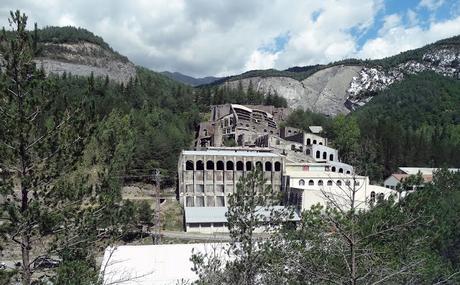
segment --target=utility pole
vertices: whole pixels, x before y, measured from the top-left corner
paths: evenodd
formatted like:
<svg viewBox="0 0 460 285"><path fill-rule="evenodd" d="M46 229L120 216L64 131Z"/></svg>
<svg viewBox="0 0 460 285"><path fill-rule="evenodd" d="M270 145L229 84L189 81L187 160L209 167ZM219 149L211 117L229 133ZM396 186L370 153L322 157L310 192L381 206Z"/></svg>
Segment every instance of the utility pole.
<svg viewBox="0 0 460 285"><path fill-rule="evenodd" d="M159 169L155 169L153 173L153 176L155 184L156 199L155 218L155 227L154 240L154 244L161 244L161 221L160 210L161 212L160 205L160 198L161 182L160 171Z"/></svg>

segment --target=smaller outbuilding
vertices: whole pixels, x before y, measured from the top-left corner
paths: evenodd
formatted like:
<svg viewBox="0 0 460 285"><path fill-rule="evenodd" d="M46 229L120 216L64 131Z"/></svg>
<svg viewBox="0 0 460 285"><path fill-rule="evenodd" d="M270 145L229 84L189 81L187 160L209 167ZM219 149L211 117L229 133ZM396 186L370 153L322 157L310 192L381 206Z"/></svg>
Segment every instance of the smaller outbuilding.
<svg viewBox="0 0 460 285"><path fill-rule="evenodd" d="M229 208L225 207L185 207L185 230L188 232L211 233L228 232L226 214ZM272 212L278 212L280 213L287 212L285 207L281 206L274 206L269 208L259 207L256 211L262 218L268 220ZM297 213L293 213L293 216L289 218L286 222L291 222L295 223L301 220Z"/></svg>

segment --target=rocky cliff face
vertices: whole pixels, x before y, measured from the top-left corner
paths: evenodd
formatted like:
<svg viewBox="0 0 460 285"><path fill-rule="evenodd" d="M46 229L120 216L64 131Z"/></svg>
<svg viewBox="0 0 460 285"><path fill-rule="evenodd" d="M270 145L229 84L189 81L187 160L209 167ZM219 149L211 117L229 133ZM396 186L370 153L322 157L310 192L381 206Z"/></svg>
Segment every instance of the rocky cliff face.
<svg viewBox="0 0 460 285"><path fill-rule="evenodd" d="M301 81L288 77L251 77L238 80L228 81L222 84L228 87L237 88L240 81L245 89L251 83L256 90L265 94L274 92L286 98L291 108L300 108L329 115L345 114L368 102L380 91L394 83L403 80L407 75L419 73L425 71L432 71L448 77L460 79L460 49L458 45L438 46L434 45L416 51L419 52L424 51L419 60L413 60L402 61L389 67L387 63L385 68L376 61L353 65L338 65L325 68L314 73Z"/></svg>
<svg viewBox="0 0 460 285"><path fill-rule="evenodd" d="M454 47L446 48L428 51L423 56L421 61L410 60L387 70L378 67L374 68L369 68L365 67L359 72L358 76L354 76L347 91L349 95L346 105L353 109L358 106L361 106L370 101L374 93L386 88L393 83L403 80L408 74L414 74L426 71L433 71L444 76L460 79L460 50Z"/></svg>
<svg viewBox="0 0 460 285"><path fill-rule="evenodd" d="M82 42L78 43L73 43L69 44L65 43L58 44L52 43L44 43L42 52L36 60L38 67L43 67L47 74L51 73L56 74L70 73L74 75L84 76L88 76L92 73L96 76L106 77L106 75L113 81L125 83L131 78L135 77L136 73L135 65L126 58L92 43Z"/></svg>
<svg viewBox="0 0 460 285"><path fill-rule="evenodd" d="M286 98L291 108L300 108L330 115L335 115L348 112L344 104L348 97L347 91L350 85L351 80L358 75L362 68L361 66L345 66L341 65L323 69L315 73L304 80L300 81L287 77L255 77L232 81L225 82L224 85L231 88L237 88L240 81L245 90L251 84L256 91L266 94L271 93L276 93Z"/></svg>

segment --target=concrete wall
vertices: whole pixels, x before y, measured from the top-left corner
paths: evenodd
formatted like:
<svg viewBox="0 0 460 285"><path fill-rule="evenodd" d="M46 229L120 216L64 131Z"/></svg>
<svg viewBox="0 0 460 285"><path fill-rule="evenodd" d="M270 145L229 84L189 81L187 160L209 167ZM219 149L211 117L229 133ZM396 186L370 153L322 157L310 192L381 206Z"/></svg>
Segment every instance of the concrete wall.
<svg viewBox="0 0 460 285"><path fill-rule="evenodd" d="M338 156L338 152L337 150L324 145L313 144L305 150L307 155L311 155L314 160L318 162L330 162L334 161L338 162L339 160ZM310 151L310 153L307 152Z"/></svg>
<svg viewBox="0 0 460 285"><path fill-rule="evenodd" d="M384 187L392 189L396 189L396 186L400 183L395 177L391 176L385 180L384 183Z"/></svg>
<svg viewBox="0 0 460 285"><path fill-rule="evenodd" d="M255 167L258 163L262 164L264 176L272 187L281 191L281 181L284 161L281 157L265 156L227 156L215 155L211 156L203 155L194 155L192 156L181 154L178 167L179 181L178 187L180 204L190 207L199 206L227 206L227 196L235 191L237 183L242 176ZM233 164L233 170L230 169ZM242 165L242 169L238 168Z"/></svg>
<svg viewBox="0 0 460 285"><path fill-rule="evenodd" d="M290 178L289 187L287 191L289 196L288 200L291 205L296 205L298 209L302 211L309 209L314 205L319 204L325 206L331 203L331 199L343 208L346 209L350 207L350 197L352 192L355 191L355 201L357 208L363 209L367 209L372 201L379 199L379 195L383 195L382 197L387 198L391 195L396 195L394 191L379 186L369 185L369 181L367 177L357 176L348 176L348 178L340 177L336 177L331 174L329 178L321 177L315 177L314 172L301 178L300 177Z"/></svg>

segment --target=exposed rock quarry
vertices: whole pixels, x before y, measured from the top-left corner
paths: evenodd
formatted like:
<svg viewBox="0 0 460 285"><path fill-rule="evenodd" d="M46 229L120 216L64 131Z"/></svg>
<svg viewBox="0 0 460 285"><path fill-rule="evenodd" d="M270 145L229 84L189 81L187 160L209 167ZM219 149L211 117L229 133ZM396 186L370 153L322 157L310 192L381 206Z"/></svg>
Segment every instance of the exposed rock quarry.
<svg viewBox="0 0 460 285"><path fill-rule="evenodd" d="M353 78L357 76L362 68L361 66L346 66L340 65L324 69L319 71L302 81L300 81L287 77L254 77L240 80L243 87L246 90L251 82L255 90L265 94L272 93L276 93L286 98L290 108L300 108L333 116L338 114L350 112L345 106L348 95L347 91ZM228 81L223 84L231 88L237 88L240 81Z"/></svg>
<svg viewBox="0 0 460 285"><path fill-rule="evenodd" d="M347 102L347 106L353 109L357 106L362 106L371 100L373 93L384 89L393 83L403 80L406 75L419 73L425 71L433 71L444 76L460 79L459 73L460 71L460 55L458 49L453 48L441 49L428 52L423 55L421 62L411 60L400 64L386 71L381 68L364 68L360 71L358 76L354 77L350 84L350 88L346 91L350 94Z"/></svg>
<svg viewBox="0 0 460 285"><path fill-rule="evenodd" d="M83 42L76 44L60 44L48 43L44 45L43 51L40 57L36 59L38 67L42 66L47 74L51 73L56 74L70 73L74 75L89 76L92 71L95 77L99 76L104 77L107 75L113 81L126 83L131 78L135 77L136 71L134 64L130 62L127 58L121 56L111 51L105 49L95 44Z"/></svg>
<svg viewBox="0 0 460 285"><path fill-rule="evenodd" d="M381 67L368 67L357 65L353 66L341 65L329 67L318 71L302 81L295 80L289 77L254 77L242 79L243 88L247 89L251 82L256 90L265 94L275 92L288 100L289 108L300 108L333 116L346 113L370 101L376 92L384 89L396 82L403 80L405 76L426 71L433 71L442 75L460 79L460 51L455 47L428 50L420 61L410 60L385 70ZM233 88L237 88L240 80L226 81L224 85Z"/></svg>

